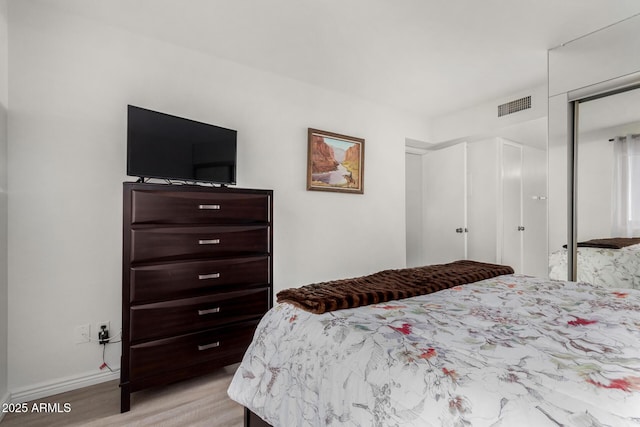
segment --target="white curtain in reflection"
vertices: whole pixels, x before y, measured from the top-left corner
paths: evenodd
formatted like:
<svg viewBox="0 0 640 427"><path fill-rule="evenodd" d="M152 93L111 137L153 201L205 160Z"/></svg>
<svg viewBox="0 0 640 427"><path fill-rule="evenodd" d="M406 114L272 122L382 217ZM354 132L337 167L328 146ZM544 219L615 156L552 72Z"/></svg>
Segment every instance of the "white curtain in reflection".
<svg viewBox="0 0 640 427"><path fill-rule="evenodd" d="M614 144L614 176L612 193L613 199L613 206L612 237L640 237L640 135L626 135L628 136L616 137Z"/></svg>

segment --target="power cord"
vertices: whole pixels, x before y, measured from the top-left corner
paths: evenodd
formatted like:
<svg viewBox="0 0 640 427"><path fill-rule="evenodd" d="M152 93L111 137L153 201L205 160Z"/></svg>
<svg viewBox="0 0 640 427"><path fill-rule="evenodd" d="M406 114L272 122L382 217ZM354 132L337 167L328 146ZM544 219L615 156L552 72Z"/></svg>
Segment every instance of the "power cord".
<svg viewBox="0 0 640 427"><path fill-rule="evenodd" d="M99 367L100 369L101 370L105 368L108 368L110 372L116 372L116 370L112 369L108 364L106 361L105 357L106 347L108 343L106 342L102 344L103 348L102 355L103 364Z"/></svg>
<svg viewBox="0 0 640 427"><path fill-rule="evenodd" d="M116 341L112 341L113 339L118 337L121 336L122 332L121 330L119 333L111 337L104 339L94 339L89 336L85 334L82 334L82 337L92 342L103 344L104 341L106 341L106 344L113 343L117 343L122 341L120 340Z"/></svg>
<svg viewBox="0 0 640 427"><path fill-rule="evenodd" d="M112 338L108 338L103 340L101 343L102 347L103 345L102 356L102 362L104 362L100 365L99 369L102 370L106 368L111 372L117 372L120 370L118 369L112 369L106 361L105 355L106 351L107 344L112 344L121 342L123 340L114 341L110 341L113 337ZM122 334L120 332L118 335Z"/></svg>
<svg viewBox="0 0 640 427"><path fill-rule="evenodd" d="M102 353L102 363L99 367L100 371L106 368L111 372L118 372L120 369L112 369L106 361L106 348L107 344L113 344L118 343L122 341L121 339L116 341L113 340L122 335L122 331L113 336L109 337L108 330L103 328L98 335L98 340L94 339L87 335L83 334L82 336L87 339L91 342L96 342L103 346Z"/></svg>

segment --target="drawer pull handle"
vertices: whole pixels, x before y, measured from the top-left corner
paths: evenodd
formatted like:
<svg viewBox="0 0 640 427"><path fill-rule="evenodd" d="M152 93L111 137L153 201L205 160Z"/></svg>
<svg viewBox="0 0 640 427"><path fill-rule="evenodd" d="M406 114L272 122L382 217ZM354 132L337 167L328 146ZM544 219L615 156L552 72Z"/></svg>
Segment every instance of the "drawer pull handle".
<svg viewBox="0 0 640 427"><path fill-rule="evenodd" d="M201 280L211 279L215 279L220 277L220 273L212 273L210 274L202 274L198 275L198 279Z"/></svg>
<svg viewBox="0 0 640 427"><path fill-rule="evenodd" d="M221 342L216 342L212 343L204 345L198 345L198 350L201 351L213 348L219 347L220 343Z"/></svg>
<svg viewBox="0 0 640 427"><path fill-rule="evenodd" d="M211 314L220 312L220 307L214 307L216 308L202 310L198 310L198 315L202 316L203 315Z"/></svg>
<svg viewBox="0 0 640 427"><path fill-rule="evenodd" d="M203 210L220 210L221 206L217 204L202 204L198 206L198 209Z"/></svg>
<svg viewBox="0 0 640 427"><path fill-rule="evenodd" d="M220 244L220 239L201 239L197 242L201 245L215 245Z"/></svg>

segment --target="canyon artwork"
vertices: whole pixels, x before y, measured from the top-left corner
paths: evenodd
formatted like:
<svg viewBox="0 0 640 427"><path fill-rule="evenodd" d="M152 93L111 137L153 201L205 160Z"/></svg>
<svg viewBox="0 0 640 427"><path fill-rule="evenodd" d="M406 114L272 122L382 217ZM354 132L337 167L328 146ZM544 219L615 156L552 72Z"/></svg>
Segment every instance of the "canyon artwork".
<svg viewBox="0 0 640 427"><path fill-rule="evenodd" d="M307 184L308 190L342 191L363 194L363 160L364 140L328 132L309 129L308 177Z"/></svg>

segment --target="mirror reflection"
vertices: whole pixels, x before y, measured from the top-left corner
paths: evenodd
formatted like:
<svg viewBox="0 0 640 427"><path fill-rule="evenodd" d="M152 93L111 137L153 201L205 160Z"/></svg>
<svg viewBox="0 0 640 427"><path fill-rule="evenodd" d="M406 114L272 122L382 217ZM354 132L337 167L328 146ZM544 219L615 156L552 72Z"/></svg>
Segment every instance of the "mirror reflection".
<svg viewBox="0 0 640 427"><path fill-rule="evenodd" d="M576 210L577 232L577 280L611 287L640 288L640 89L635 89L579 103L575 121L577 125L577 206ZM561 248L552 253L550 259L550 278L566 279L567 248Z"/></svg>

